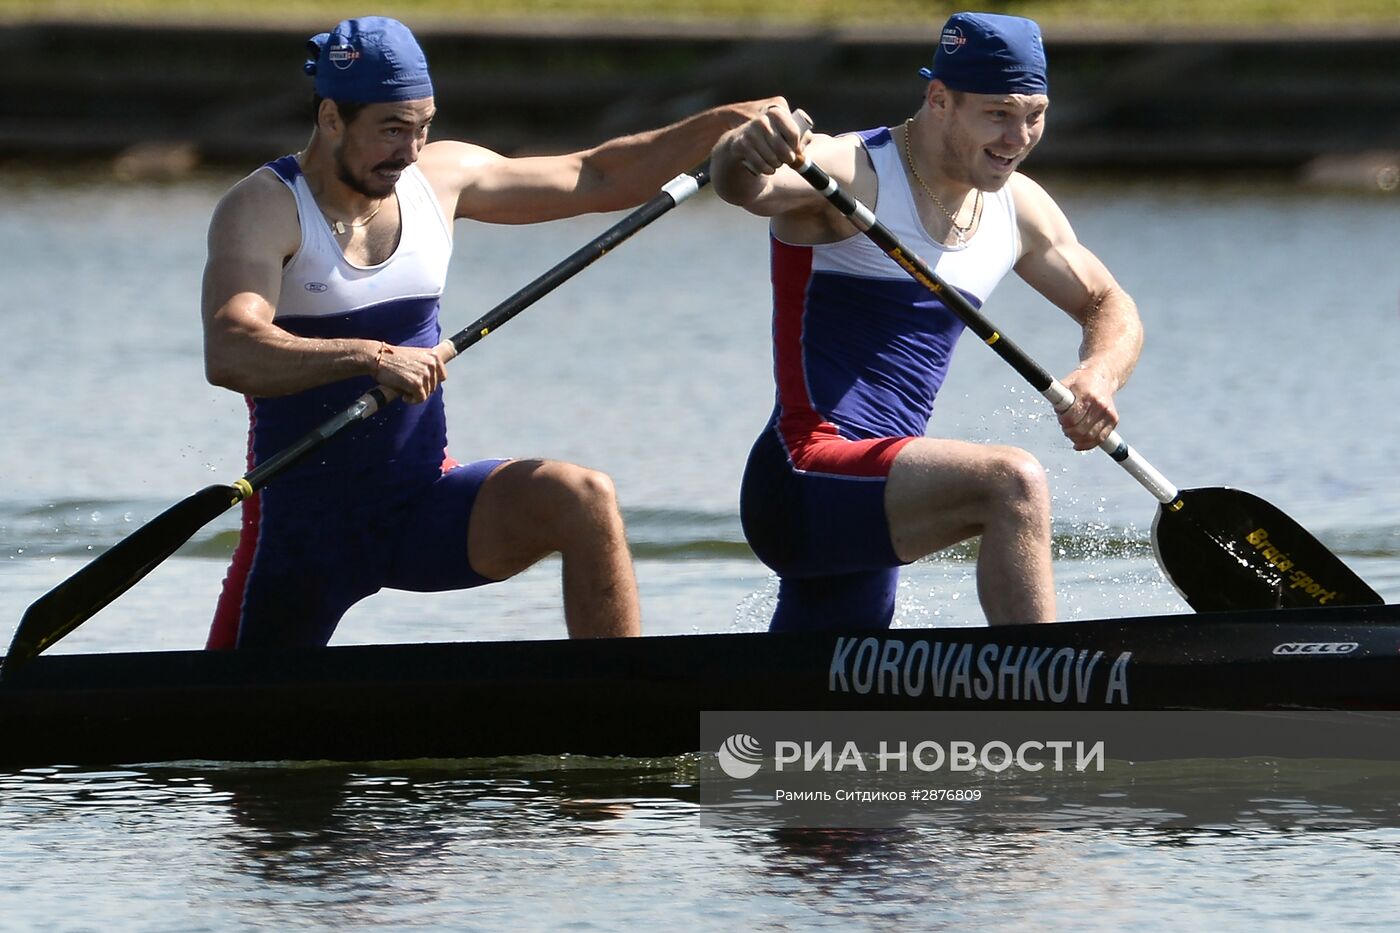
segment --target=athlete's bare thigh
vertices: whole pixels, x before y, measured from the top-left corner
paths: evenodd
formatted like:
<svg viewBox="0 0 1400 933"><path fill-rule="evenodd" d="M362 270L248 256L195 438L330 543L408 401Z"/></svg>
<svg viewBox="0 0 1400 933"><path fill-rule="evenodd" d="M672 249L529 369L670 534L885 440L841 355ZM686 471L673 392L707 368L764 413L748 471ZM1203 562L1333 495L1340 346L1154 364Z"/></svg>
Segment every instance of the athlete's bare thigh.
<svg viewBox="0 0 1400 933"><path fill-rule="evenodd" d="M903 560L912 561L983 533L998 511L1044 510L1048 514L1048 501L1043 470L1033 456L1017 448L936 438L919 438L904 446L895 459L887 481L885 503L895 553Z"/></svg>

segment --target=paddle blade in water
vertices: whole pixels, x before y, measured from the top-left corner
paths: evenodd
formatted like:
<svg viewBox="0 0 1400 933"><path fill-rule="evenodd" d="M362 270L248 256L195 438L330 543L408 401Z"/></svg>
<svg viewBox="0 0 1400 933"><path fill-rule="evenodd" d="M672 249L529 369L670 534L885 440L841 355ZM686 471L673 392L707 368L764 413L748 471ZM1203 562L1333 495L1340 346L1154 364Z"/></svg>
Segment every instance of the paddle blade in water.
<svg viewBox="0 0 1400 933"><path fill-rule="evenodd" d="M32 604L21 620L0 671L5 676L13 674L17 669L93 615L136 583L187 541L199 530L239 500L238 494L231 486L208 486L168 509L102 554Z"/></svg>
<svg viewBox="0 0 1400 933"><path fill-rule="evenodd" d="M1180 491L1180 509L1163 505L1153 523L1152 540L1160 565L1183 598L1196 612L1212 611L1383 604L1381 597L1337 557L1295 521L1258 496L1231 488L1215 487Z"/></svg>

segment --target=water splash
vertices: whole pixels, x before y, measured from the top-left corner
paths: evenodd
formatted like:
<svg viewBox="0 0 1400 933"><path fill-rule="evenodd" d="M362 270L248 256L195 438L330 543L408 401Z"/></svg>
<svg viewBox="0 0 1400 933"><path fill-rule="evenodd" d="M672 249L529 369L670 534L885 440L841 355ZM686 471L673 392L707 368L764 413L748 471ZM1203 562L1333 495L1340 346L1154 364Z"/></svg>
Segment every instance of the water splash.
<svg viewBox="0 0 1400 933"><path fill-rule="evenodd" d="M776 607L779 582L776 574L771 574L762 588L747 595L735 607L733 619L727 631L733 633L763 632L767 630Z"/></svg>

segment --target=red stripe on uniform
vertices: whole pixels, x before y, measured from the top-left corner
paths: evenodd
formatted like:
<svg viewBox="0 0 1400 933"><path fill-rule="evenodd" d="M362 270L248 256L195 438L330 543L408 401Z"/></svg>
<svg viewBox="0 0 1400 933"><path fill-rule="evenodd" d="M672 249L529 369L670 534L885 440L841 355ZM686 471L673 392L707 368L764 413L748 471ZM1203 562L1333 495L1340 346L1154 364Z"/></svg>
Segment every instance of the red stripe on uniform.
<svg viewBox="0 0 1400 933"><path fill-rule="evenodd" d="M239 542L223 585L206 645L206 650L228 650L236 648L242 617L242 609L249 574L255 557L260 531L260 494L256 494L242 503L242 519ZM247 462L248 470L253 469L253 429L256 423L256 414L252 398L247 398L250 420Z"/></svg>
<svg viewBox="0 0 1400 933"><path fill-rule="evenodd" d="M886 477L899 451L912 437L849 440L814 407L808 391L803 344L803 326L812 271L813 251L811 247L787 244L773 238L771 275L774 292L774 364L779 406L778 429L791 464L800 471L859 477Z"/></svg>

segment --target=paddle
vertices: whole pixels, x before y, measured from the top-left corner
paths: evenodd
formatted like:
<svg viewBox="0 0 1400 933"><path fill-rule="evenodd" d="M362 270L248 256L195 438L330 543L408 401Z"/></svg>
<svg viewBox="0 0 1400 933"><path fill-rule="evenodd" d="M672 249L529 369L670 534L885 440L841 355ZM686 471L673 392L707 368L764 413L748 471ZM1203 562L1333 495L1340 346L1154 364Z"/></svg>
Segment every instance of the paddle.
<svg viewBox="0 0 1400 933"><path fill-rule="evenodd" d="M1099 446L1160 501L1152 532L1153 547L1163 572L1195 611L1382 604L1380 596L1297 522L1255 495L1224 487L1179 490L1114 432ZM800 155L793 168L863 233L916 280L938 296L943 303L1062 413L1075 402L1072 393L999 331L959 291L943 282L923 260L908 250L871 210L848 194L821 168Z"/></svg>
<svg viewBox="0 0 1400 933"><path fill-rule="evenodd" d="M129 589L216 517L248 498L272 479L353 423L367 419L397 397L378 385L344 410L229 485L211 485L181 501L126 537L33 603L23 616L0 668L0 680L15 671ZM438 348L449 361L662 215L699 191L709 180L708 162L671 180L654 197L463 330L444 340Z"/></svg>

